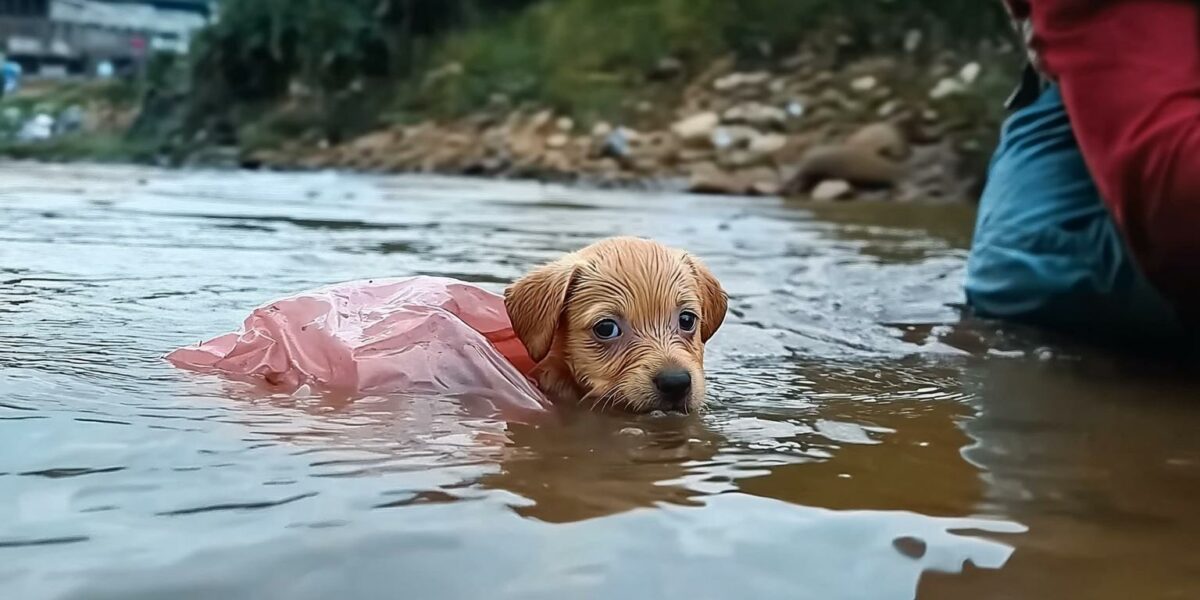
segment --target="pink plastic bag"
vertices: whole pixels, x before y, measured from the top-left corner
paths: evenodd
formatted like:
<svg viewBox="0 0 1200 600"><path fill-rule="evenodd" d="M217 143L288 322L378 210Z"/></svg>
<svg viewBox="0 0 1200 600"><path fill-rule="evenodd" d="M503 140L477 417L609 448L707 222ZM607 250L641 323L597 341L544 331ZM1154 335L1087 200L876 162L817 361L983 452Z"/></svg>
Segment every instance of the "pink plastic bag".
<svg viewBox="0 0 1200 600"><path fill-rule="evenodd" d="M348 282L273 301L253 311L238 332L226 334L196 346L174 350L165 358L179 368L244 380L262 381L289 393L307 384L320 390L359 395L393 394L466 396L487 400L502 414L547 410L551 405L527 377L534 364L513 331L501 297L476 286L445 278L415 277L409 278Z"/></svg>

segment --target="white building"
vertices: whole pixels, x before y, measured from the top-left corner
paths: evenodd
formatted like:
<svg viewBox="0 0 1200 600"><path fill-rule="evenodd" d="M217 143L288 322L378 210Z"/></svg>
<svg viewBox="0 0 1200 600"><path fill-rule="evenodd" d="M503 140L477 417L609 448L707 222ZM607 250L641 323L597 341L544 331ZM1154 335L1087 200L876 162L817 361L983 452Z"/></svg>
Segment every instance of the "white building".
<svg viewBox="0 0 1200 600"><path fill-rule="evenodd" d="M91 72L91 66L105 61L123 67L137 64L152 51L181 53L186 51L195 32L207 24L213 7L200 2L179 0L118 1L108 0L0 0L0 51L23 65L28 73Z"/></svg>

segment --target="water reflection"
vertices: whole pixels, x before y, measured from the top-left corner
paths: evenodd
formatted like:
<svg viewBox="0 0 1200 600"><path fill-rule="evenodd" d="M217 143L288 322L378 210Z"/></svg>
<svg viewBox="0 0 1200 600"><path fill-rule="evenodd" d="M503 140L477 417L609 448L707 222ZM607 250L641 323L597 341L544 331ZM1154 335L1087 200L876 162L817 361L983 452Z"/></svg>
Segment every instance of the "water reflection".
<svg viewBox="0 0 1200 600"><path fill-rule="evenodd" d="M1117 364L1057 340L961 318L958 285L970 222L969 211L882 206L796 207L779 201L594 192L528 184L429 178L174 172L108 167L0 166L0 515L0 589L18 598L306 598L395 596L458 598L627 597L899 598L1030 597L1194 597L1200 568L1191 546L1200 526L1191 508L1200 498L1200 444L1190 382ZM175 372L160 360L163 352L233 326L262 300L333 281L392 274L451 274L496 289L531 266L600 237L618 233L649 235L700 253L732 292L730 318L708 351L712 410L686 419L559 414L540 422L504 423L479 403L451 398L278 396L253 387Z"/></svg>

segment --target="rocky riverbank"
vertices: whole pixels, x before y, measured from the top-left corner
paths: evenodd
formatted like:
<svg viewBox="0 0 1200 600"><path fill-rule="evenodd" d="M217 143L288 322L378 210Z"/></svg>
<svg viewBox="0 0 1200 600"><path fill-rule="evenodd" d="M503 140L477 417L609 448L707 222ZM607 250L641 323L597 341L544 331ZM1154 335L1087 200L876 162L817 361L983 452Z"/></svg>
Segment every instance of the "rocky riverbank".
<svg viewBox="0 0 1200 600"><path fill-rule="evenodd" d="M704 193L768 195L784 194L824 201L875 198L903 201L959 201L974 197L981 182L982 166L995 135L996 115L1004 96L994 96L995 85L985 85L982 64L945 55L932 67L918 69L900 59L871 58L834 70L813 54L798 54L759 70L739 70L732 59L721 60L699 75L683 80L674 107L642 102L635 108L640 126L601 121L585 124L551 110L508 106L505 98L496 96L489 107L460 119L394 125L338 144L292 141L242 154L242 163L269 168L337 168L381 172L427 172L580 181L608 186L658 184ZM664 58L658 77L677 77L678 64ZM428 76L455 77L454 64Z"/></svg>

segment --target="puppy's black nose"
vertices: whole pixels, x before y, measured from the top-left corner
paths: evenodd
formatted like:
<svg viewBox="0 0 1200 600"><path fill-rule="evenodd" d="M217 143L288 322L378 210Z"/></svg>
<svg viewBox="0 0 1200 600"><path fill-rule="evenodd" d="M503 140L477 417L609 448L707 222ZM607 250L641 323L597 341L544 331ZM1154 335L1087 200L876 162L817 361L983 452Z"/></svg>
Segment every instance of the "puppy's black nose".
<svg viewBox="0 0 1200 600"><path fill-rule="evenodd" d="M690 372L685 369L672 368L661 371L654 378L654 383L664 402L676 407L683 404L691 390L692 381Z"/></svg>

